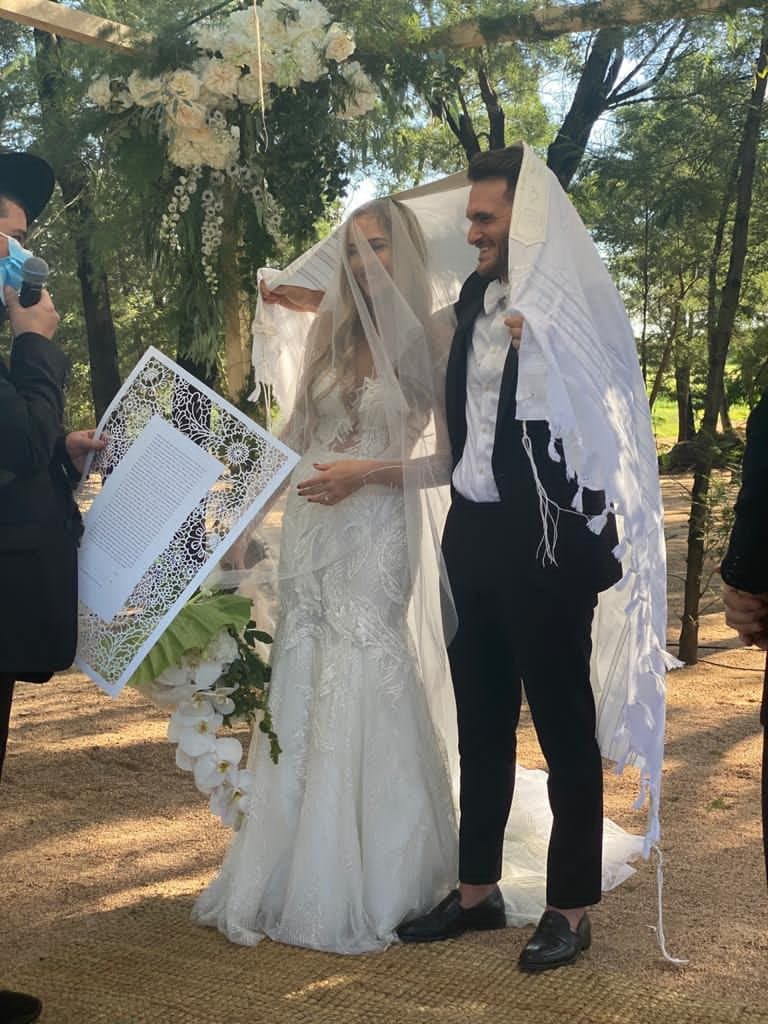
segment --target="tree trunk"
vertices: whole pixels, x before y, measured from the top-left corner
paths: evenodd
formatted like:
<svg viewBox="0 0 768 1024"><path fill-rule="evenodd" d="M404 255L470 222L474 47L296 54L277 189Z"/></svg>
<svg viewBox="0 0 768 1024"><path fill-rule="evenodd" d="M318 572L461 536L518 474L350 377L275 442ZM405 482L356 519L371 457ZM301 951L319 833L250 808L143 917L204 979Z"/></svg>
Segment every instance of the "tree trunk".
<svg viewBox="0 0 768 1024"><path fill-rule="evenodd" d="M660 363L656 373L649 398L649 406L652 411L659 394L663 385L664 379L669 368L675 343L675 333L671 333L665 343Z"/></svg>
<svg viewBox="0 0 768 1024"><path fill-rule="evenodd" d="M251 358L250 331L250 310L247 296L242 292L236 271L239 261L236 197L231 187L226 193L221 251L221 266L232 268L232 273L222 275L219 283L222 299L226 388L229 399L236 405L240 404L245 396L250 378Z"/></svg>
<svg viewBox="0 0 768 1024"><path fill-rule="evenodd" d="M593 126L606 109L607 100L617 79L623 59L623 34L622 29L600 29L597 34L574 95L571 106L555 139L549 147L547 164L567 190L582 158Z"/></svg>
<svg viewBox="0 0 768 1024"><path fill-rule="evenodd" d="M730 418L729 409L729 402L726 394L724 392L720 410L720 420L723 432L726 433L733 433L733 426Z"/></svg>
<svg viewBox="0 0 768 1024"><path fill-rule="evenodd" d="M654 381L649 399L649 405L652 410L660 392L675 350L682 310L682 300L685 294L685 289L681 280L679 297L675 304L673 319L663 351L659 366Z"/></svg>
<svg viewBox="0 0 768 1024"><path fill-rule="evenodd" d="M478 68L478 76L482 98L486 109L489 121L489 150L499 149L505 147L505 116L504 111L499 102L497 93L490 83L485 66L481 63Z"/></svg>
<svg viewBox="0 0 768 1024"><path fill-rule="evenodd" d="M91 373L91 383L96 419L100 418L120 386L116 333L112 316L107 277L103 271L97 271L91 241L94 218L91 202L87 168L66 141L71 138L62 104L64 74L58 41L49 34L36 30L34 34L40 108L47 156L55 170L65 203L65 215L75 244L77 271L81 289Z"/></svg>
<svg viewBox="0 0 768 1024"><path fill-rule="evenodd" d="M650 265L650 208L646 202L644 212L644 227L642 273L643 290L642 311L642 325L640 343L640 357L643 380L647 386L648 368L647 341L648 315L650 288L650 275L649 271Z"/></svg>
<svg viewBox="0 0 768 1024"><path fill-rule="evenodd" d="M692 441L695 431L690 381L691 373L691 365L690 346L692 341L693 325L693 318L689 316L688 333L688 343L684 348L682 344L676 345L675 358L675 377L676 397L678 416L678 427L677 444Z"/></svg>
<svg viewBox="0 0 768 1024"><path fill-rule="evenodd" d="M93 215L89 200L89 188L84 178L76 181L63 173L58 175L63 197L68 206L69 220L75 239L78 278L80 283L85 322L91 374L91 387L96 419L100 420L121 385L118 358L117 341L111 309L108 281L105 272L97 272L94 266L90 241L93 222Z"/></svg>
<svg viewBox="0 0 768 1024"><path fill-rule="evenodd" d="M702 426L700 431L689 523L685 595L679 651L679 657L689 665L698 661L699 606L704 559L704 540L708 507L709 486L715 451L715 431L724 396L724 371L728 348L738 307L748 240L748 232L763 102L766 89L765 69L768 62L768 14L765 14L756 74L747 110L738 156L738 175L729 267L723 288L716 322L708 334L708 362L707 385Z"/></svg>

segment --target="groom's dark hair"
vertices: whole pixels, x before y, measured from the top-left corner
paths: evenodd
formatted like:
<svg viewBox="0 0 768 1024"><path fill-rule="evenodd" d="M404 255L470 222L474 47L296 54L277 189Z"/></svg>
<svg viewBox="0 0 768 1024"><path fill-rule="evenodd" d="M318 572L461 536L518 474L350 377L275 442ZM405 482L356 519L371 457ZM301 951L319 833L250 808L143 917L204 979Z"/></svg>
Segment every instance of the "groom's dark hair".
<svg viewBox="0 0 768 1024"><path fill-rule="evenodd" d="M509 193L514 192L518 179L522 162L523 150L522 146L518 144L509 146L505 148L476 154L470 161L468 168L467 175L470 182L477 182L492 178L506 178Z"/></svg>

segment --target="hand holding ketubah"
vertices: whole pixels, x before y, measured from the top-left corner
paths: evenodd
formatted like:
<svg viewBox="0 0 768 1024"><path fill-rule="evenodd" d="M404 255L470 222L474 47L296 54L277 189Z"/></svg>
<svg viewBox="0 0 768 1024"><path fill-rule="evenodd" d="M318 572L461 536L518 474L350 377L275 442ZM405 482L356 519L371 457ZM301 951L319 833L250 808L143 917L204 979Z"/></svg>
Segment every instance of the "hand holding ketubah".
<svg viewBox="0 0 768 1024"><path fill-rule="evenodd" d="M82 474L87 456L92 452L102 450L108 442L104 437L96 438L94 430L71 431L65 438L65 445L69 458L78 471Z"/></svg>

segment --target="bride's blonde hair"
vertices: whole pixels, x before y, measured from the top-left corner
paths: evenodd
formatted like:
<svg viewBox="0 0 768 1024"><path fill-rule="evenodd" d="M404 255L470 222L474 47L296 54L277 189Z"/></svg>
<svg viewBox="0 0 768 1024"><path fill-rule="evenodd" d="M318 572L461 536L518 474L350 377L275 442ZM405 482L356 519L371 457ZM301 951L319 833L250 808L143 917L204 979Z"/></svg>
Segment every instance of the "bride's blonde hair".
<svg viewBox="0 0 768 1024"><path fill-rule="evenodd" d="M309 350L298 401L305 406L305 429L310 431L317 418L316 403L337 386L346 409L353 421L362 383L358 376L357 357L360 347L368 344L349 277L349 266L342 260L340 268L337 297L333 308L320 312ZM392 244L393 240L393 214L399 218L412 251L408 267L398 267L397 261L404 258L405 253L393 251L391 274L399 291L416 317L427 327L431 311L431 295L427 271L427 249L424 237L416 217L406 206L391 198L369 202L354 212L347 225L344 240L346 245L353 223L364 217L373 217ZM375 321L375 311L371 309L371 316Z"/></svg>

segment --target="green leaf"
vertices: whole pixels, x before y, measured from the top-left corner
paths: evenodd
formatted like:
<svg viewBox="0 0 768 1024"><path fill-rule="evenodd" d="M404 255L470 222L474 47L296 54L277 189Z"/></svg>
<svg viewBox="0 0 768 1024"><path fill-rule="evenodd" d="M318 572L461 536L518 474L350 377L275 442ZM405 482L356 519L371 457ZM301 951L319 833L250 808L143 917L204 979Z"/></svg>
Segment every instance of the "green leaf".
<svg viewBox="0 0 768 1024"><path fill-rule="evenodd" d="M185 605L143 660L130 679L128 684L134 686L154 680L168 667L179 664L182 655L192 650L203 650L207 645L222 629L230 627L239 633L250 620L251 599L235 594L216 594L209 597L197 597Z"/></svg>
<svg viewBox="0 0 768 1024"><path fill-rule="evenodd" d="M245 637L249 644L253 644L255 642L260 642L266 645L269 645L273 643L273 639L271 635L257 628L251 624L245 630Z"/></svg>

